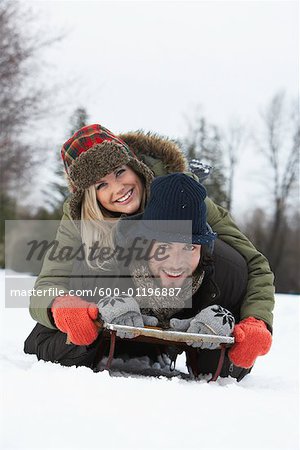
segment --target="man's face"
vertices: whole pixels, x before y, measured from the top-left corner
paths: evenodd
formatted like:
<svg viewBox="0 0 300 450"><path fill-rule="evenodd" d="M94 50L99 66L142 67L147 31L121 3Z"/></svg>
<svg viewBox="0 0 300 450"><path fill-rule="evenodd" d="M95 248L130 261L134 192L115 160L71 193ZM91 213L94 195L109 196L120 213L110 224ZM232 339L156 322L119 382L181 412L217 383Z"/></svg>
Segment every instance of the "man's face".
<svg viewBox="0 0 300 450"><path fill-rule="evenodd" d="M201 252L201 245L178 243L173 243L155 242L150 253L149 267L152 274L156 277L160 278L161 284L164 287L181 287L185 279L191 276L199 264ZM157 255L159 250L160 257L154 257L155 253Z"/></svg>

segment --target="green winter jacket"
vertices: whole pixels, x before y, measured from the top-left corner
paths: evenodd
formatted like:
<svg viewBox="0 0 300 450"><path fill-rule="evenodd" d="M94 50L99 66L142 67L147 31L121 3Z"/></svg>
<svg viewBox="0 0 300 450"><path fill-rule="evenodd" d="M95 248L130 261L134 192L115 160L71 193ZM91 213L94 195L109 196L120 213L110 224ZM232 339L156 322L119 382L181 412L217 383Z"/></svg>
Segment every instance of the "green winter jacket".
<svg viewBox="0 0 300 450"><path fill-rule="evenodd" d="M222 240L238 251L246 260L248 267L248 280L247 293L241 309L241 320L251 316L265 321L271 331L272 330L274 298L273 274L265 257L261 254L255 248L236 226L228 212L223 208L217 205L210 199L206 197L207 215L207 221L218 236ZM155 135L145 134L139 132L120 135L123 140L130 146L138 157L151 168L156 177L169 173L187 170L187 163L178 146L173 142ZM30 300L30 313L34 320L50 328L56 328L52 316L50 308L54 299L53 294L46 293L48 288L56 288L56 292L61 291L67 294L69 289L69 279L73 266L73 260L53 261L48 258L50 248L45 257L41 272L35 283L35 289L44 290L46 294L41 297L32 296ZM59 243L55 252L59 253L60 249L64 247L80 248L81 236L73 219L80 219L71 214L68 200L64 203L63 216L57 232L56 239Z"/></svg>

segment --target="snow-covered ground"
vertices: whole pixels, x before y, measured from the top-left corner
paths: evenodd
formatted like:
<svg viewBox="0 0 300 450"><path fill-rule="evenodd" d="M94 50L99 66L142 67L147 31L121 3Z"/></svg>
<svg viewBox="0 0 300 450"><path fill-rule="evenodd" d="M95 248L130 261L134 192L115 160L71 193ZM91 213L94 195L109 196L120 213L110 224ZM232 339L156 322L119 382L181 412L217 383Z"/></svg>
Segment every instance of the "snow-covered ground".
<svg viewBox="0 0 300 450"><path fill-rule="evenodd" d="M5 309L2 303L1 310L0 359L1 365L1 449L87 449L91 448L112 449L140 449L144 448L167 449L284 449L291 450L299 448L299 296L277 295L274 325L274 342L271 352L258 360L251 374L239 383L232 379L219 379L215 384L204 381L186 381L174 379L132 377L122 378L110 377L107 372L95 373L85 368L67 368L52 363L38 362L34 356L23 354L23 342L35 324L26 309ZM4 299L4 271L0 276L2 299Z"/></svg>

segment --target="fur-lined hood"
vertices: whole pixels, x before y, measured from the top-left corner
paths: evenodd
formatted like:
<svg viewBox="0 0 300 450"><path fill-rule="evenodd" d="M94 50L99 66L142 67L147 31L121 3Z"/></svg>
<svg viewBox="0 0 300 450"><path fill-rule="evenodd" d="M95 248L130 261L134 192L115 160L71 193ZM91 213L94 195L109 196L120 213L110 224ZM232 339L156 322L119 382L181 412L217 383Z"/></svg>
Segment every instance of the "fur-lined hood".
<svg viewBox="0 0 300 450"><path fill-rule="evenodd" d="M135 154L137 158L143 160L148 156L161 161L165 170L165 174L176 172L183 172L188 170L188 165L187 160L181 151L178 145L175 141L163 136L150 132L146 133L140 130L139 131L124 133L117 136L125 141L130 148Z"/></svg>

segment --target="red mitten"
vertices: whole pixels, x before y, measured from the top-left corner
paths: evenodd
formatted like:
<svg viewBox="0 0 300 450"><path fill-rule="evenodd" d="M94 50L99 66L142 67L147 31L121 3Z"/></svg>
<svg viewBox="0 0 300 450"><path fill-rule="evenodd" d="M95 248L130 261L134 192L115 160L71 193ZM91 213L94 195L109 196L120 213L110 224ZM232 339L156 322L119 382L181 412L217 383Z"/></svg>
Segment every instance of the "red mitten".
<svg viewBox="0 0 300 450"><path fill-rule="evenodd" d="M57 297L54 301L51 310L55 323L58 329L66 334L71 342L77 345L90 345L97 337L98 333L98 329L94 321L98 316L98 307L88 302L83 300L79 297L66 295L67 296Z"/></svg>
<svg viewBox="0 0 300 450"><path fill-rule="evenodd" d="M233 334L235 342L231 349L228 352L230 360L237 366L245 368L249 368L252 367L257 357L263 355L267 354L270 349L272 341L272 335L268 330L266 324L261 320L256 319L252 317L250 317L243 320L234 327Z"/></svg>

